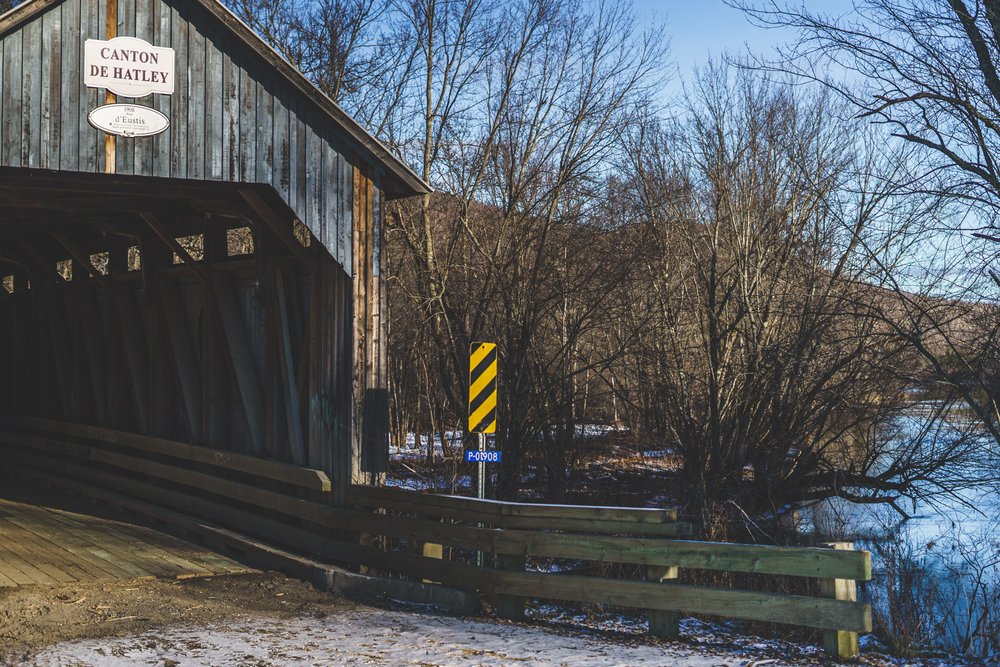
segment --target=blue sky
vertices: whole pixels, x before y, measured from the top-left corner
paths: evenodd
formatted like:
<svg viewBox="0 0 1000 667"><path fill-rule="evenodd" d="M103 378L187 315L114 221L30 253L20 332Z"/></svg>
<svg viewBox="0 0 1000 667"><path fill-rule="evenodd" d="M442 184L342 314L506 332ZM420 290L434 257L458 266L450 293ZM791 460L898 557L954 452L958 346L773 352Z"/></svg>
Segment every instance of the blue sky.
<svg viewBox="0 0 1000 667"><path fill-rule="evenodd" d="M694 66L705 63L710 56L717 58L727 51L733 55L745 53L748 47L756 53L768 54L776 45L795 36L789 32L759 28L751 24L742 12L728 6L720 0L634 0L636 10L645 21L655 19L666 20L667 27L666 31L671 40L671 54L681 78L688 78ZM841 14L851 11L853 0L800 0L812 11L833 14Z"/></svg>

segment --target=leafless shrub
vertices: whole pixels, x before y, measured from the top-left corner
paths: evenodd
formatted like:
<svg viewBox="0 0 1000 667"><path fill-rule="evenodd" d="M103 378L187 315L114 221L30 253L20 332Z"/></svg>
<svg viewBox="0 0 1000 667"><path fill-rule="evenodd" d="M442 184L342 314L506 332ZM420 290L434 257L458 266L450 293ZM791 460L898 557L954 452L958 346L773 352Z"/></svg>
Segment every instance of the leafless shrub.
<svg viewBox="0 0 1000 667"><path fill-rule="evenodd" d="M905 657L944 652L976 658L985 658L995 654L1000 644L1000 553L994 527L987 527L976 533L967 533L957 529L930 542L920 542L918 534L904 526L901 530L890 532L887 538L871 542L875 567L875 578L863 587L872 604L875 631L894 654Z"/></svg>
<svg viewBox="0 0 1000 667"><path fill-rule="evenodd" d="M932 647L938 635L932 614L939 601L940 592L936 577L931 575L930 569L910 543L902 540L878 541L874 547L880 568L877 578L868 588L873 607L873 624L875 630L894 654L904 657L912 657L922 654Z"/></svg>

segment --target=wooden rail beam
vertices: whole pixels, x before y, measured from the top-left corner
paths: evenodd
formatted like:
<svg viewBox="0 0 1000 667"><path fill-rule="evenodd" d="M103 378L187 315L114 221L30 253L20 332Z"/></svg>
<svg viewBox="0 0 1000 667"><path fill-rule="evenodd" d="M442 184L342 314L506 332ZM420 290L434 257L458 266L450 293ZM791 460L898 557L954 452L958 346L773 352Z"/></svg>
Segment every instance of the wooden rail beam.
<svg viewBox="0 0 1000 667"><path fill-rule="evenodd" d="M653 524L677 521L677 513L674 509L545 504L541 503L523 503L445 495L431 494L397 488L354 485L348 490L354 502L381 502L399 500L421 506L448 508L459 508L502 516L533 518L574 519L622 521Z"/></svg>
<svg viewBox="0 0 1000 667"><path fill-rule="evenodd" d="M0 415L0 424L6 427L33 431L42 436L82 438L148 453L166 456L266 478L320 492L330 492L331 484L329 478L321 471L220 450L102 427L31 417Z"/></svg>

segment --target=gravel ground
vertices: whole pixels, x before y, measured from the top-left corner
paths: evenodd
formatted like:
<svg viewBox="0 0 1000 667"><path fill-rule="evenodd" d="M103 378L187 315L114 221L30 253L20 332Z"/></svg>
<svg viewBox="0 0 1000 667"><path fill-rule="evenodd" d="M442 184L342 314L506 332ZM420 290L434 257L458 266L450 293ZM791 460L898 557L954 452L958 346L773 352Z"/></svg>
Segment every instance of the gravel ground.
<svg viewBox="0 0 1000 667"><path fill-rule="evenodd" d="M316 590L312 586L277 573L252 574L178 580L142 580L103 582L52 587L30 586L0 590L0 665L33 664L36 652L56 643L81 639L110 642L119 637L135 637L154 629L177 626L222 626L267 617L279 622L293 618L323 618L356 607L355 603Z"/></svg>

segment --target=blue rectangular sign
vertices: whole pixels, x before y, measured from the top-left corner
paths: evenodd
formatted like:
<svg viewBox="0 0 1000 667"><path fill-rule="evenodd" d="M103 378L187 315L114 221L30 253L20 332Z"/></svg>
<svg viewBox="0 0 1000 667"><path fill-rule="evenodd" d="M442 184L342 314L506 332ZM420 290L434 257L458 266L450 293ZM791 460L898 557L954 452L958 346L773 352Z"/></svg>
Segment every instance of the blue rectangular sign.
<svg viewBox="0 0 1000 667"><path fill-rule="evenodd" d="M482 452L475 450L466 450L465 455L465 462L501 462L501 452L496 450L482 451Z"/></svg>

